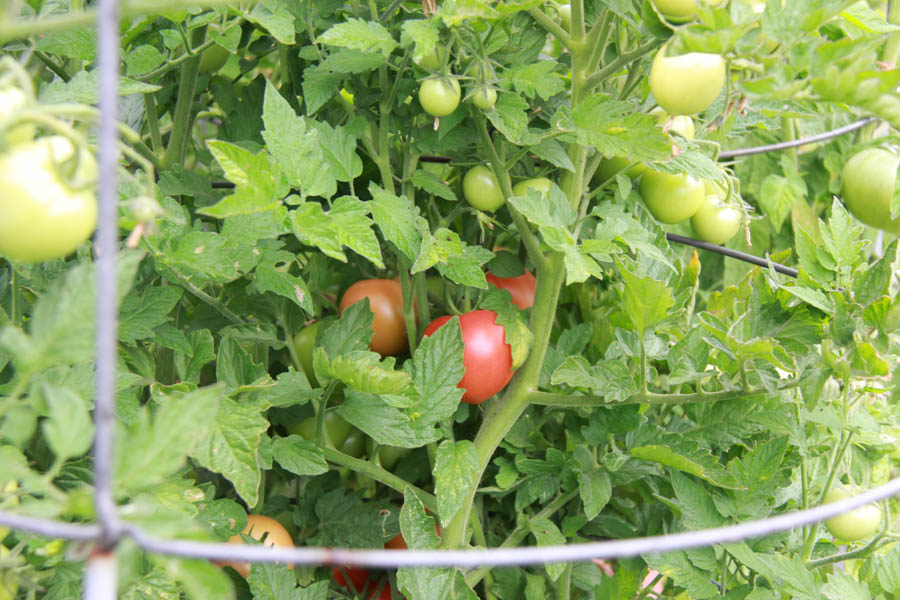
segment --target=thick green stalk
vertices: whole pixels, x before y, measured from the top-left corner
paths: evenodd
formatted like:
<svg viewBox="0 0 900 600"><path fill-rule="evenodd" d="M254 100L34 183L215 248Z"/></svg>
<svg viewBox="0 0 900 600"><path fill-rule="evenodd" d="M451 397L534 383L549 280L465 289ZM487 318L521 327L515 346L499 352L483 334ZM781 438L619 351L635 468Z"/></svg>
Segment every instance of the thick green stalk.
<svg viewBox="0 0 900 600"><path fill-rule="evenodd" d="M200 54L196 54L183 64L178 89L178 94L173 122L173 127L162 162L163 169L170 168L174 165L183 163L191 130L192 118L192 108L196 81L199 68ZM206 33L205 26L195 29L192 35L191 46L193 47L203 43Z"/></svg>
<svg viewBox="0 0 900 600"><path fill-rule="evenodd" d="M536 388L548 345L562 283L565 276L564 260L561 254L555 253L549 257L546 267L538 271L537 286L531 321L531 326L534 336L534 344L528 358L514 377L509 387L502 397L489 403L485 410L482 423L474 442L479 461L480 475L486 469L496 449L505 436L527 407L531 393ZM463 505L446 530L444 538L445 545L450 548L462 547L466 540L466 528L477 485L473 485L468 493Z"/></svg>
<svg viewBox="0 0 900 600"><path fill-rule="evenodd" d="M348 467L353 470L369 477L401 493L406 489L410 489L423 503L430 511L437 512L436 498L430 494L371 462L352 457L332 448L322 447L326 460L335 464Z"/></svg>

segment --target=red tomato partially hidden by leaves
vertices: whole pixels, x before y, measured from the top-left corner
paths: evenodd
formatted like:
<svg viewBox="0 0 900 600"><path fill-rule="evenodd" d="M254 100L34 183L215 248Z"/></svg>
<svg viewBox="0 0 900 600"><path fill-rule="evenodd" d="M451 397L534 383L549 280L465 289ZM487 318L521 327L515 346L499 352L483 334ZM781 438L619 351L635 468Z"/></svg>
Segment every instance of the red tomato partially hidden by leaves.
<svg viewBox="0 0 900 600"><path fill-rule="evenodd" d="M527 271L520 276L505 278L498 277L489 272L485 275L488 283L498 288L508 291L512 296L513 303L520 309L524 310L533 307L536 287L536 279L531 273Z"/></svg>
<svg viewBox="0 0 900 600"><path fill-rule="evenodd" d="M480 404L504 388L513 375L511 349L505 341L505 332L502 326L496 323L497 313L489 310L476 310L459 316L462 339L464 346L464 361L465 372L458 386L466 391L461 401L472 404ZM424 335L429 336L450 320L451 316L443 316L436 319L426 327Z"/></svg>
<svg viewBox="0 0 900 600"><path fill-rule="evenodd" d="M369 581L370 574L367 569L359 567L338 567L336 566L332 568L332 577L336 583L340 586L350 589L352 583L352 590L358 592L362 591L366 586ZM347 577L343 576L346 571Z"/></svg>
<svg viewBox="0 0 900 600"><path fill-rule="evenodd" d="M403 550L407 550L408 546L401 532L384 544L385 549ZM435 526L435 531L438 537L442 536L442 531L440 525L436 523Z"/></svg>
<svg viewBox="0 0 900 600"><path fill-rule="evenodd" d="M341 299L340 306L341 315L349 307L365 297L369 299L370 308L374 315L372 326L374 334L369 347L373 351L385 356L392 356L404 352L408 347L408 338L402 312L402 292L400 283L396 280L384 279L370 279L356 282L348 288Z"/></svg>

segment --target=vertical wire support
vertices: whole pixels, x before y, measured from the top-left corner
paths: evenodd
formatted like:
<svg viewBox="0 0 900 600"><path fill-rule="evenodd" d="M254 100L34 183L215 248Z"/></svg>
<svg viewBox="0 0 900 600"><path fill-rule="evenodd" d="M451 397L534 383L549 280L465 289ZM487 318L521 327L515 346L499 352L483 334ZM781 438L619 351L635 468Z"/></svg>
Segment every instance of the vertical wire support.
<svg viewBox="0 0 900 600"><path fill-rule="evenodd" d="M100 0L98 7L99 100L100 115L98 141L99 153L99 225L95 240L97 277L96 292L97 299L95 424L96 428L93 452L95 493L95 505L100 528L99 549L89 558L86 578L85 597L91 600L114 600L116 596L115 546L122 532L113 494L112 475L115 417L115 376L117 344L117 292L116 259L118 248L117 203L117 175L118 159L116 126L118 107L119 51L119 13L117 0ZM94 582L94 593L87 584L91 577L102 575L113 582Z"/></svg>

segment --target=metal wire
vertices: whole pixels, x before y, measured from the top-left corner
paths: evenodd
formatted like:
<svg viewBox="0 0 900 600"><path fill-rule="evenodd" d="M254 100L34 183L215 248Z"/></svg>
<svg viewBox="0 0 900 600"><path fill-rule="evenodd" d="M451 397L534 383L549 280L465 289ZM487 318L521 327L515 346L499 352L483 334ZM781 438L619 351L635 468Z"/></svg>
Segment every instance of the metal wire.
<svg viewBox="0 0 900 600"><path fill-rule="evenodd" d="M648 537L558 546L483 549L475 550L360 550L321 548L276 548L155 538L134 525L124 524L123 533L132 537L138 545L147 551L175 556L237 561L276 562L287 564L341 564L380 568L391 568L417 566L455 566L470 568L486 566L525 565L586 561L596 558L620 558L736 542L747 539L760 537L819 522L867 504L900 494L900 477L881 486L847 499L806 510L731 526ZM0 512L0 524L57 538L86 539L99 529L89 525L81 526L24 517Z"/></svg>
<svg viewBox="0 0 900 600"><path fill-rule="evenodd" d="M688 245L709 251L714 252L752 264L767 268L771 265L774 270L780 273L796 278L798 275L798 270L776 263L770 263L766 260L762 258L718 245L671 233L666 233L666 238L668 241Z"/></svg>
<svg viewBox="0 0 900 600"><path fill-rule="evenodd" d="M800 139L753 147L720 152L718 156L719 160L724 160L751 155L783 150L808 144L829 140L854 131L878 121L877 117L869 117L843 127L819 134Z"/></svg>
<svg viewBox="0 0 900 600"><path fill-rule="evenodd" d="M95 435L93 452L95 507L99 523L98 549L89 556L85 577L84 596L85 600L115 600L117 585L117 559L114 549L122 534L122 527L117 515L112 483L114 450L116 365L117 361L117 295L116 258L118 250L118 207L117 172L119 159L117 130L119 61L119 13L117 0L100 0L98 7L99 99L100 119L98 140L99 150L99 225L96 237L97 256L96 356Z"/></svg>

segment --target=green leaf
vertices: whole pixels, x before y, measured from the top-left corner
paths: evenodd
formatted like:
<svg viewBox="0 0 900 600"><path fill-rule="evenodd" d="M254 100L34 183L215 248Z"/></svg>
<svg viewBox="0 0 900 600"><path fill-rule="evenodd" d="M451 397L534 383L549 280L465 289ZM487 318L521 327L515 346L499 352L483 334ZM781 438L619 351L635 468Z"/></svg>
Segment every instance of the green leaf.
<svg viewBox="0 0 900 600"><path fill-rule="evenodd" d="M290 435L286 437L277 437L273 439L272 444L273 458L286 470L296 475L317 475L327 472L329 468L322 451L314 442L308 441L297 435Z"/></svg>
<svg viewBox="0 0 900 600"><path fill-rule="evenodd" d="M562 227L541 226L540 231L542 239L553 249L564 254L564 262L566 270L566 285L583 282L592 277L603 279L604 275L601 267L583 249L578 247L577 242L572 234L566 229Z"/></svg>
<svg viewBox="0 0 900 600"><path fill-rule="evenodd" d="M435 493L438 505L438 512L444 525L448 525L464 504L471 490L477 485L481 471L478 456L474 446L470 441L465 440L460 442L445 441L437 448L433 473L435 480Z"/></svg>
<svg viewBox="0 0 900 600"><path fill-rule="evenodd" d="M529 520L528 524L531 532L534 536L538 546L552 546L565 544L566 539L555 524L546 517L537 517ZM545 567L549 576L552 581L556 581L559 577L566 570L566 565L562 563L547 563Z"/></svg>
<svg viewBox="0 0 900 600"><path fill-rule="evenodd" d="M558 186L553 184L548 194L529 188L526 195L512 197L507 201L531 223L540 227L569 227L573 225L577 217L566 196Z"/></svg>
<svg viewBox="0 0 900 600"><path fill-rule="evenodd" d="M488 288L484 273L484 265L490 261L494 254L481 246L462 243L462 255L455 257L449 257L445 262L441 262L436 265L437 270L445 277L458 284L483 289Z"/></svg>
<svg viewBox="0 0 900 600"><path fill-rule="evenodd" d="M157 484L184 466L187 456L193 452L202 438L208 435L222 398L223 390L219 387L209 387L182 394L170 394L165 401L153 414L145 406L134 423L120 430L115 459L115 484L124 490L140 490Z"/></svg>
<svg viewBox="0 0 900 600"><path fill-rule="evenodd" d="M404 502L399 517L400 528L404 539L410 549L416 550L421 549L437 549L440 545L441 541L436 532L434 518L426 513L424 506L421 500L407 487L404 491Z"/></svg>
<svg viewBox="0 0 900 600"><path fill-rule="evenodd" d="M345 127L341 126L332 128L328 123L310 120L309 125L317 132L318 146L329 165L331 174L339 181L350 182L361 174L363 167L362 162L356 152L357 143L356 138L351 135Z"/></svg>
<svg viewBox="0 0 900 600"><path fill-rule="evenodd" d="M339 487L322 495L315 502L315 514L319 521L318 533L307 541L312 546L321 546L355 548L365 548L382 547L384 541L382 524L383 516L379 514L382 509L387 507L385 502L363 502L360 496L361 492L350 492Z"/></svg>
<svg viewBox="0 0 900 600"><path fill-rule="evenodd" d="M299 188L303 197L316 196L330 198L337 192L337 183L331 164L320 146L321 140L317 129L304 118L296 115L293 109L267 79L263 107L263 121L266 127L262 134L268 151L285 175L291 187Z"/></svg>
<svg viewBox="0 0 900 600"><path fill-rule="evenodd" d="M99 101L99 70L87 71L82 70L74 74L68 82L58 79L42 87L38 97L40 102L45 104L74 103L96 105ZM126 77L119 77L119 95L123 97L133 94L147 94L154 93L160 90L161 86L142 82Z"/></svg>
<svg viewBox="0 0 900 600"><path fill-rule="evenodd" d="M820 227L825 248L834 260L836 266L832 269L837 272L842 267L852 267L863 261L863 249L866 244L860 238L865 229L861 226L856 224L841 202L835 197L832 204L831 215L824 227Z"/></svg>
<svg viewBox="0 0 900 600"><path fill-rule="evenodd" d="M397 570L397 584L400 591L405 597L426 600L454 600L458 597L456 590L460 583L456 576L456 569L444 567L438 568L410 568L404 567ZM463 577L461 584L465 588L465 582Z"/></svg>
<svg viewBox="0 0 900 600"><path fill-rule="evenodd" d="M821 589L823 596L829 600L871 600L874 596L865 582L857 580L848 574L839 572L833 572L828 575L828 581Z"/></svg>
<svg viewBox="0 0 900 600"><path fill-rule="evenodd" d="M233 596L234 592L230 579L221 568L206 560L198 559L183 559L160 555L152 555L152 560L166 571L170 577L182 585L188 598L194 600L208 600L212 598L229 598Z"/></svg>
<svg viewBox="0 0 900 600"><path fill-rule="evenodd" d="M312 295L307 284L300 276L288 272L296 258L292 253L285 251L277 251L273 252L265 252L255 270L255 277L252 286L260 293L270 292L286 298L311 315L315 312Z"/></svg>
<svg viewBox="0 0 900 600"><path fill-rule="evenodd" d="M292 230L301 242L317 247L327 255L343 262L348 261L342 250L342 246L347 246L380 268L384 268L378 241L372 228L373 222L368 216L369 209L366 204L354 197L344 196L335 201L330 212L324 213L320 204L313 202L306 202L291 213L290 220Z"/></svg>
<svg viewBox="0 0 900 600"><path fill-rule="evenodd" d="M58 31L51 31L35 37L35 48L41 51L72 59L78 59L89 63L94 61L97 56L97 33L96 28L84 27L70 28ZM140 49L146 46L139 46L131 50L126 56L126 62L130 65L129 56L132 52L141 53Z"/></svg>
<svg viewBox="0 0 900 600"><path fill-rule="evenodd" d="M169 286L163 287L155 286L146 288L143 294L133 291L124 299L120 308L119 340L128 343L132 343L138 340L151 338L155 335L153 329L168 322L168 315L182 297L183 291L180 287Z"/></svg>
<svg viewBox="0 0 900 600"><path fill-rule="evenodd" d="M93 441L94 427L86 401L69 388L58 387L45 383L41 386L41 394L46 402L49 411L48 418L42 421L41 426L46 442L59 461L83 455L89 450Z"/></svg>
<svg viewBox="0 0 900 600"><path fill-rule="evenodd" d="M399 45L391 36L390 32L378 23L351 18L337 24L319 36L319 41L325 44L368 52L379 52L387 57Z"/></svg>
<svg viewBox="0 0 900 600"><path fill-rule="evenodd" d="M889 593L896 594L900 591L900 546L893 546L878 560L877 571L877 579L879 584Z"/></svg>
<svg viewBox="0 0 900 600"><path fill-rule="evenodd" d="M355 50L339 49L329 55L325 60L320 63L320 68L329 70L336 73L347 74L356 74L374 70L386 63L386 57L379 53L372 53Z"/></svg>
<svg viewBox="0 0 900 600"><path fill-rule="evenodd" d="M539 143L530 147L529 151L541 159L555 166L569 171L575 173L575 166L562 144L556 140L552 139L545 139Z"/></svg>
<svg viewBox="0 0 900 600"><path fill-rule="evenodd" d="M445 228L440 228L432 234L428 229L427 222L419 221L419 232L421 236L421 243L416 260L411 270L412 274L424 271L438 264L447 262L451 257L455 258L463 256L463 245L458 234ZM487 285L485 281L484 288Z"/></svg>
<svg viewBox="0 0 900 600"><path fill-rule="evenodd" d="M324 69L315 64L306 68L303 73L303 93L308 115L313 115L330 100L336 96L336 91L342 80L342 75Z"/></svg>
<svg viewBox="0 0 900 600"><path fill-rule="evenodd" d="M247 16L248 20L266 30L279 42L286 45L293 45L295 40L295 17L300 17L291 10L297 6L289 0L267 0L263 2L255 3Z"/></svg>
<svg viewBox="0 0 900 600"><path fill-rule="evenodd" d="M131 49L124 57L127 69L128 76L138 77L156 69L166 62L167 57L154 46L148 44L144 44ZM95 48L91 47L91 53L95 52ZM93 60L93 58L89 58L88 60Z"/></svg>
<svg viewBox="0 0 900 600"><path fill-rule="evenodd" d="M374 221L378 226L385 240L394 244L411 263L415 260L422 242L419 232L416 225L420 218L418 208L405 196L399 197L381 188L375 182L370 182L369 189L373 199L368 204Z"/></svg>
<svg viewBox="0 0 900 600"><path fill-rule="evenodd" d="M484 113L497 130L505 136L511 143L518 144L526 142L526 135L528 131L528 121L527 112L529 107L525 100L515 94L500 93L494 109Z"/></svg>
<svg viewBox="0 0 900 600"><path fill-rule="evenodd" d="M279 600L297 597L297 578L293 571L283 564L267 563L251 563L250 575L246 579L255 600Z"/></svg>
<svg viewBox="0 0 900 600"><path fill-rule="evenodd" d="M731 489L744 489L735 477L720 465L709 449L700 447L698 443L679 435L666 432L654 427L645 427L632 441L630 452L632 457L658 463L698 477L716 486ZM673 479L681 476L673 472Z"/></svg>
<svg viewBox="0 0 900 600"><path fill-rule="evenodd" d="M451 417L457 409L464 391L457 386L465 372L463 364L463 345L457 318L451 320L455 323L447 323L433 334L422 339L413 356L411 363L405 365L412 376L415 389L418 393L417 403L410 409L416 418L427 423L438 423Z"/></svg>
<svg viewBox="0 0 900 600"><path fill-rule="evenodd" d="M260 468L257 462L257 453L262 437L270 425L256 405L247 402L241 403L229 398L223 398L219 405L217 414L210 422L209 430L200 435L196 446L190 454L201 466L222 475L233 484L238 495L250 506L255 505L258 497L260 478Z"/></svg>
<svg viewBox="0 0 900 600"><path fill-rule="evenodd" d="M240 215L272 210L280 205L280 200L289 190L278 163L273 163L265 150L254 154L239 146L226 142L215 140L209 140L207 146L225 172L225 176L236 185L235 191L213 206L201 208L198 212L218 218Z"/></svg>
<svg viewBox="0 0 900 600"><path fill-rule="evenodd" d="M593 520L602 510L610 500L612 490L609 475L605 470L595 469L594 470L583 472L579 475L579 490L586 516L589 520Z"/></svg>
<svg viewBox="0 0 900 600"><path fill-rule="evenodd" d="M497 314L496 323L504 327L505 333L505 342L511 347L512 361L512 368L515 369L522 365L526 360L533 341L533 334L523 319L521 314L507 298L508 293L497 289L490 289L482 302L482 307L493 311Z"/></svg>
<svg viewBox="0 0 900 600"><path fill-rule="evenodd" d="M536 95L545 100L565 90L565 82L555 71L558 63L554 61L538 61L530 64L515 66L503 72L503 80L514 88L519 93L532 100Z"/></svg>
<svg viewBox="0 0 900 600"><path fill-rule="evenodd" d="M671 140L659 127L654 116L635 112L632 103L615 101L602 94L595 94L581 103L569 117L571 120L564 118L560 126L575 132L580 143L594 148L606 157L625 156L635 162L649 163L668 159L671 152Z"/></svg>
<svg viewBox="0 0 900 600"><path fill-rule="evenodd" d="M763 182L758 197L759 205L763 210L776 232L780 232L785 219L791 212L792 207L797 203L804 200L805 192L805 187L789 178L775 174L770 174Z"/></svg>
<svg viewBox="0 0 900 600"><path fill-rule="evenodd" d="M623 303L623 308L640 336L655 325L667 318L669 309L675 305L671 290L666 283L649 277L641 277L630 271L623 261L616 259L616 264L624 282Z"/></svg>
<svg viewBox="0 0 900 600"><path fill-rule="evenodd" d="M698 600L704 600L716 597L721 597L718 587L710 580L709 573L694 566L688 558L685 552L677 551L659 555L642 555L649 567L669 577L676 586L686 589L691 599Z"/></svg>
<svg viewBox="0 0 900 600"><path fill-rule="evenodd" d="M456 202L458 199L452 188L447 185L432 173L422 169L417 169L413 175L412 182L414 186L430 194L446 200Z"/></svg>

